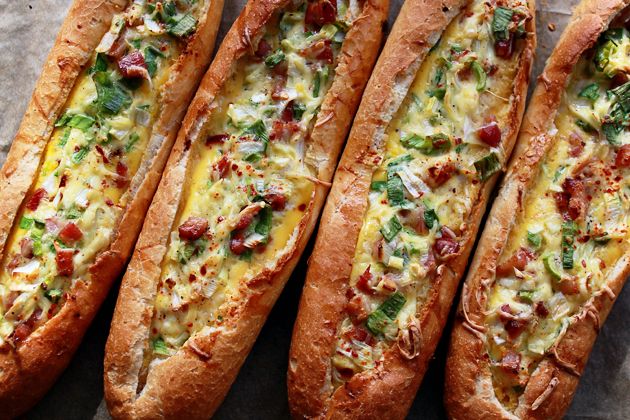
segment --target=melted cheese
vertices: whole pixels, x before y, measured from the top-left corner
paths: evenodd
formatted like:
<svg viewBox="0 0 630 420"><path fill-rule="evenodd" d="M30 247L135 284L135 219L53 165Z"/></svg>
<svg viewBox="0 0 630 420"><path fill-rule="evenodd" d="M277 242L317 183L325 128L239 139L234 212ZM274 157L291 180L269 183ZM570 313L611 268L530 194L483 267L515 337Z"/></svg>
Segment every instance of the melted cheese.
<svg viewBox="0 0 630 420"><path fill-rule="evenodd" d="M90 281L87 270L98 254L109 246L120 218L130 197L127 193L129 183L138 169L151 134L151 128L161 110L159 96L182 49L183 41L165 32L170 24L155 21L167 18L153 4L133 4L124 12L114 17L110 31L104 36L86 70L79 75L45 151L41 167L25 206L19 213L6 245L0 280L0 345L22 339L35 328L54 316L64 303L75 281ZM126 54L142 54L150 81L139 79L123 79L115 59L105 57L117 40L125 47ZM200 1L183 9L171 2L170 19L177 19L185 14L195 17L203 14L205 2ZM70 265L72 273L65 273L56 261L57 253L64 248L72 249ZM104 112L104 91L113 86L118 97L107 102L108 109ZM74 235L65 235L64 230L69 224L75 227ZM32 198L38 194L44 195L40 202ZM21 325L17 337L12 333Z"/></svg>
<svg viewBox="0 0 630 420"><path fill-rule="evenodd" d="M481 140L477 133L480 128L490 123L491 117L503 131L509 126L508 116L512 86L517 70L520 42L510 59L498 58L495 53L495 36L492 31L493 10L483 1L475 1L447 27L440 40L423 62L402 105L385 132L385 147L382 163L373 176L373 186L385 182L384 186L371 191L368 198L369 203L357 243L350 280L356 294L351 303L360 305L365 314L350 314L355 326L347 318L340 328L336 354L333 360L333 384L338 387L353 374L374 367L380 360L366 361L365 353L352 352L347 349L369 342L373 357L379 357L396 339L400 331L412 325L431 291L435 269L436 243L445 236L454 235L451 243L456 244L466 227L473 207L480 198L483 183L490 175L480 173L474 163L493 153L501 165L506 161L501 144L493 148ZM394 296L393 290L404 297L404 303L382 332L370 325L382 305ZM524 21L529 15L524 2L515 1L510 4ZM435 179L436 167L453 167L452 172L443 180ZM371 334L362 342L356 339L356 330L365 327ZM396 200L391 181L402 187L403 201ZM390 235L393 226L395 233Z"/></svg>
<svg viewBox="0 0 630 420"><path fill-rule="evenodd" d="M185 200L181 203L162 269L151 332L152 350L145 354L145 370L154 358L171 355L193 335L220 327L233 301L248 299L248 285L264 273L278 269L278 263L291 254L313 199L315 168L308 164L308 138L324 98L334 78L334 63L344 38L343 25L326 24L319 28L305 23L305 3L300 3L289 11L279 12L278 27L270 25L259 42L255 54L243 57L235 67L235 71L217 96L215 109L201 136L193 146L194 155ZM191 220L203 221L205 230L194 238L182 237L179 229ZM339 7L339 22L350 23L352 18ZM245 214L251 209L256 209L249 220Z"/></svg>
<svg viewBox="0 0 630 420"><path fill-rule="evenodd" d="M526 249L534 253L522 271L517 269L510 275L498 276L489 294L487 323L488 329L487 350L493 365L493 377L497 396L509 410L515 408L519 398L537 364L561 338L576 315L588 309L585 305L596 293L601 293L613 268L622 256L628 253L628 218L630 214L630 174L627 168L617 167L615 161L618 151L630 142L628 130L621 132L611 145L601 124L608 118L616 95L609 93L613 83L609 77L628 68L630 40L626 32L617 47L624 55L613 54L604 72L597 70L589 54L582 58L576 66L565 91L552 129L548 134L552 139L536 178L529 190L501 257L500 264L504 263L520 250ZM558 196L567 192L566 182L579 181L585 189L584 197L571 196L576 200L571 205L585 206L580 216L563 214ZM576 232L568 248L563 249L563 233L567 237L566 224L575 224ZM510 372L504 360L515 355L519 358L517 372ZM515 316L517 324L508 324L505 311ZM563 255L567 256L568 262L563 266ZM587 97L588 86L593 95Z"/></svg>

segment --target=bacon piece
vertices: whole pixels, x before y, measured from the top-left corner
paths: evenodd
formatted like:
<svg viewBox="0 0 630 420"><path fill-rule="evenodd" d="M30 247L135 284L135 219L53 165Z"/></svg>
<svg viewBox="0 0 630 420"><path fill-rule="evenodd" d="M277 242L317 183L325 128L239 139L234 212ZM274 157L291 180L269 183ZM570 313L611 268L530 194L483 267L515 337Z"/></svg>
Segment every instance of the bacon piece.
<svg viewBox="0 0 630 420"><path fill-rule="evenodd" d="M210 146L214 144L219 144L223 143L229 139L229 135L227 133L223 133L221 134L217 134L208 136L205 141L205 146Z"/></svg>
<svg viewBox="0 0 630 420"><path fill-rule="evenodd" d="M420 260L422 264L425 268L427 272L427 277L430 277L433 273L437 266L434 253L432 249L429 249L428 252L421 257Z"/></svg>
<svg viewBox="0 0 630 420"><path fill-rule="evenodd" d="M511 350L509 350L504 356L500 362L500 366L506 373L510 374L517 375L519 372L521 361L521 355Z"/></svg>
<svg viewBox="0 0 630 420"><path fill-rule="evenodd" d="M106 54L113 59L118 60L122 58L127 50L128 46L125 39L125 35L126 29L123 29L118 36L109 49Z"/></svg>
<svg viewBox="0 0 630 420"><path fill-rule="evenodd" d="M534 309L536 314L541 317L546 318L550 313L543 301L538 301L535 305Z"/></svg>
<svg viewBox="0 0 630 420"><path fill-rule="evenodd" d="M68 176L65 172L61 177L60 179L59 188L61 188L65 187L67 183Z"/></svg>
<svg viewBox="0 0 630 420"><path fill-rule="evenodd" d="M37 188L33 193L29 199L26 204L26 208L32 211L36 211L39 206L41 201L48 198L48 194L46 190L43 188Z"/></svg>
<svg viewBox="0 0 630 420"><path fill-rule="evenodd" d="M309 46L303 49L300 53L300 55L306 58L321 60L327 63L332 64L333 60L333 53L331 45L331 40L327 39L323 40L320 40Z"/></svg>
<svg viewBox="0 0 630 420"><path fill-rule="evenodd" d="M61 228L61 222L59 218L55 216L50 218L45 219L45 228L47 232L54 236L55 236L60 232Z"/></svg>
<svg viewBox="0 0 630 420"><path fill-rule="evenodd" d="M74 250L70 249L63 249L55 243L56 256L55 258L57 269L57 274L60 276L71 276L73 273L73 260Z"/></svg>
<svg viewBox="0 0 630 420"><path fill-rule="evenodd" d="M33 255L33 240L30 238L25 237L21 239L19 243L21 256L25 258L31 258Z"/></svg>
<svg viewBox="0 0 630 420"><path fill-rule="evenodd" d="M502 134L497 122L492 119L485 125L479 128L477 132L480 140L492 147L497 147L500 143Z"/></svg>
<svg viewBox="0 0 630 420"><path fill-rule="evenodd" d="M527 320L515 317L513 312L509 304L503 304L500 309L500 318L504 324L504 327L510 338L513 339L517 338L523 331L528 322Z"/></svg>
<svg viewBox="0 0 630 420"><path fill-rule="evenodd" d="M512 56L514 48L514 36L510 35L509 39L505 40L497 40L495 44L495 52L498 57L505 59L510 59Z"/></svg>
<svg viewBox="0 0 630 420"><path fill-rule="evenodd" d="M620 147L616 154L615 163L618 168L625 168L630 167L630 144L627 144Z"/></svg>
<svg viewBox="0 0 630 420"><path fill-rule="evenodd" d="M273 210L278 211L284 210L286 206L286 196L283 194L270 192L264 195L264 200L270 205Z"/></svg>
<svg viewBox="0 0 630 420"><path fill-rule="evenodd" d="M415 232L421 235L425 235L429 232L424 219L424 208L425 207L421 206L411 210L404 209L399 211L400 216L403 220L404 225L411 227Z"/></svg>
<svg viewBox="0 0 630 420"><path fill-rule="evenodd" d="M258 44L257 49L255 53L256 57L263 59L272 51L272 47L271 46L265 39L261 39Z"/></svg>
<svg viewBox="0 0 630 420"><path fill-rule="evenodd" d="M243 254L248 248L245 245L245 240L244 231L237 231L232 234L229 245L232 253L239 255Z"/></svg>
<svg viewBox="0 0 630 420"><path fill-rule="evenodd" d="M192 241L200 238L206 231L208 227L208 221L203 218L191 216L182 224L178 227L179 237L182 239Z"/></svg>
<svg viewBox="0 0 630 420"><path fill-rule="evenodd" d="M426 183L432 188L436 188L442 185L448 181L452 176L455 172L456 169L454 164L449 161L447 162L437 162L436 165L428 169L429 177L425 179Z"/></svg>
<svg viewBox="0 0 630 420"><path fill-rule="evenodd" d="M335 0L316 0L315 1L309 2L306 10L305 23L318 26L322 26L328 23L333 23L336 21L337 13L337 5Z"/></svg>
<svg viewBox="0 0 630 420"><path fill-rule="evenodd" d="M273 68L272 72L274 73L273 82L273 88L271 96L275 100L283 100L288 99L288 95L285 91L286 84L288 76L287 74L288 68L286 62L282 62Z"/></svg>
<svg viewBox="0 0 630 420"><path fill-rule="evenodd" d="M384 254L383 253L384 241L382 237L375 242L374 243L372 249L372 255L375 260L382 263Z"/></svg>
<svg viewBox="0 0 630 420"><path fill-rule="evenodd" d="M280 120L275 120L273 123L271 132L269 138L276 141L285 141L291 138L292 135L299 132L300 128L299 124L293 121L289 122L284 122Z"/></svg>
<svg viewBox="0 0 630 420"><path fill-rule="evenodd" d="M14 330L11 335L12 341L15 343L21 342L27 339L28 337L32 332L32 327L30 326L26 323L19 323Z"/></svg>
<svg viewBox="0 0 630 420"><path fill-rule="evenodd" d="M525 269L527 263L535 259L535 255L532 251L524 247L522 247L512 255L509 259L505 261L501 264L497 266L496 271L496 275L499 277L504 277L509 276L514 274L514 270L515 268L521 271Z"/></svg>
<svg viewBox="0 0 630 420"><path fill-rule="evenodd" d="M72 222L69 222L63 227L59 233L59 238L65 243L71 243L80 240L83 236L82 232L76 224Z"/></svg>
<svg viewBox="0 0 630 420"><path fill-rule="evenodd" d="M123 78L144 78L148 80L150 79L146 63L142 54L140 51L134 51L118 60L118 65L119 71Z"/></svg>
<svg viewBox="0 0 630 420"><path fill-rule="evenodd" d="M572 157L579 157L582 153L584 149L585 144L583 140L580 135L575 132L573 132L569 135L569 139L568 139L570 147L569 148L569 155Z"/></svg>
<svg viewBox="0 0 630 420"><path fill-rule="evenodd" d="M239 219L235 226L234 225L234 230L242 230L247 228L252 222L255 216L261 211L264 206L260 205L260 203L253 203L244 208L239 214Z"/></svg>
<svg viewBox="0 0 630 420"><path fill-rule="evenodd" d="M356 295L351 299L346 306L346 311L350 316L355 323L360 323L367 319L368 314L363 303L362 297L360 295Z"/></svg>
<svg viewBox="0 0 630 420"><path fill-rule="evenodd" d="M121 161L119 161L116 166L116 172L118 176L115 181L117 187L120 188L124 188L127 186L128 182L127 176L128 174L128 167Z"/></svg>
<svg viewBox="0 0 630 420"><path fill-rule="evenodd" d="M102 157L103 163L107 164L110 162L103 149L100 145L96 145L95 148L100 156ZM65 186L65 181L64 184Z"/></svg>
<svg viewBox="0 0 630 420"><path fill-rule="evenodd" d="M579 285L575 276L571 278L565 278L561 279L558 283L558 288L563 294L568 295L575 295L580 293Z"/></svg>
<svg viewBox="0 0 630 420"><path fill-rule="evenodd" d="M555 194L556 204L560 212L563 216L565 220L576 220L581 219L585 216L588 209L588 198L583 181L573 178L566 178L562 185L563 191L564 192Z"/></svg>
<svg viewBox="0 0 630 420"><path fill-rule="evenodd" d="M364 272L364 273L360 275L355 286L360 290L365 293L372 296L375 292L371 286L371 282L373 277L370 271L371 266L368 266Z"/></svg>
<svg viewBox="0 0 630 420"><path fill-rule="evenodd" d="M451 233L443 227L441 230L442 236L436 239L436 241L433 245L433 249L437 255L440 259L445 260L449 259L456 255L460 251L460 246L459 244Z"/></svg>

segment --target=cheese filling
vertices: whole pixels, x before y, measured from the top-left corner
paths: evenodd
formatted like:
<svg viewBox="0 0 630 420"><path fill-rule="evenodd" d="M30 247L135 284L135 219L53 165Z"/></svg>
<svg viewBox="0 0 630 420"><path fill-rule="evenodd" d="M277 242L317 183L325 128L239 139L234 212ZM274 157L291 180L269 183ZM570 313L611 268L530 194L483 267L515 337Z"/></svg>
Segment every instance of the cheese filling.
<svg viewBox="0 0 630 420"><path fill-rule="evenodd" d="M204 1L147 1L134 1L124 12L114 16L110 30L104 35L87 68L80 74L48 143L40 170L7 241L0 274L0 347L15 345L56 314L71 295L72 286L79 281L90 282L88 269L95 261L97 255L108 247L129 199L128 186L140 164L154 124L161 111L160 96L163 87L190 34L195 31L197 21L207 6Z"/></svg>
<svg viewBox="0 0 630 420"><path fill-rule="evenodd" d="M151 362L170 356L193 335L221 328L225 317L233 315L239 301L246 300L259 280L278 268L293 251L310 209L315 187L317 169L309 161L309 138L323 101L335 77L335 65L347 30L360 11L341 0L335 4L323 0L312 2L294 2L272 19L250 54L242 58L216 100L216 108L193 148L193 162L186 190L186 200L181 204L162 267L151 330L151 347L145 354L145 372Z"/></svg>
<svg viewBox="0 0 630 420"><path fill-rule="evenodd" d="M515 409L533 371L544 356L551 354L571 323L583 316L590 316L589 300L596 294L606 293L608 278L620 258L628 253L628 218L630 210L630 134L627 129L630 119L630 84L627 79L630 68L630 40L628 31L622 28L613 28L604 33L594 48L583 56L575 67L565 91L552 129L548 134L552 139L536 179L528 189L527 195L497 266L496 279L488 295L487 317L484 324L488 327L486 348L491 362L495 391L498 399L509 409ZM575 368L558 360L570 371Z"/></svg>
<svg viewBox="0 0 630 420"><path fill-rule="evenodd" d="M448 261L460 253L461 241L473 209L481 197L484 182L502 167L506 159L501 138L509 126L512 85L517 73L525 22L531 18L525 1L510 1L506 7L495 7L484 1L475 1L448 25L440 41L429 53L419 70L403 104L386 130L383 159L373 176L368 206L358 240L349 283L350 300L346 308L347 317L339 327L339 337L332 358L332 383L338 387L357 373L375 368L381 363L385 351L396 344L403 356L412 359L418 355L421 332L417 317L431 292L436 273L448 267Z"/></svg>

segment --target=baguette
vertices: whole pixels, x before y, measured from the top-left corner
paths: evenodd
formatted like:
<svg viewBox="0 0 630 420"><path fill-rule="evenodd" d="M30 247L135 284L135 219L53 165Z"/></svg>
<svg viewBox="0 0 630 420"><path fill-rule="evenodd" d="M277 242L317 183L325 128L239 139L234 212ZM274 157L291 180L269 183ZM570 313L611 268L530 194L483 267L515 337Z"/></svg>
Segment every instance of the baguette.
<svg viewBox="0 0 630 420"><path fill-rule="evenodd" d="M503 9L483 1L456 1L408 0L403 6L369 82L333 183L309 266L290 351L288 385L291 413L297 418L405 418L438 341L469 254L492 186L512 150L523 112L535 42L533 2L502 2Z"/></svg>
<svg viewBox="0 0 630 420"><path fill-rule="evenodd" d="M122 284L107 345L105 363L105 390L109 409L114 418L206 418L212 415L227 393L268 314L298 260L313 229L329 187L339 153L380 46L383 26L388 10L388 0L370 0L357 2L254 0L249 2L227 35L188 112Z"/></svg>
<svg viewBox="0 0 630 420"><path fill-rule="evenodd" d="M30 103L0 174L0 251L2 255L0 280L0 418L11 418L24 412L42 396L69 362L96 312L129 256L188 104L209 62L222 11L223 0L199 1L191 5L163 1L166 10L153 10L154 4L122 1L82 0L73 4L45 64Z"/></svg>
<svg viewBox="0 0 630 420"><path fill-rule="evenodd" d="M630 206L627 188L629 179L630 153L627 127L618 121L628 118L627 108L620 108L627 99L623 91L629 89L627 47L630 35L626 29L628 1L583 1L576 9L539 79L524 121L515 155L484 230L464 287L447 359L445 403L450 416L457 419L504 418L561 418L569 406L599 330L630 272L627 230Z"/></svg>

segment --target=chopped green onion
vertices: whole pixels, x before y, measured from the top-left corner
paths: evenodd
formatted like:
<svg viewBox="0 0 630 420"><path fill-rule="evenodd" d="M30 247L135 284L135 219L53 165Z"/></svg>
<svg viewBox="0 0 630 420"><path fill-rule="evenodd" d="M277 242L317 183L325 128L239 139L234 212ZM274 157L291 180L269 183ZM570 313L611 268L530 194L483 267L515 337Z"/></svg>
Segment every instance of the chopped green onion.
<svg viewBox="0 0 630 420"><path fill-rule="evenodd" d="M442 133L438 133L424 138L416 134L412 134L400 140L404 147L416 149L427 155L437 155L450 149L451 143L448 136Z"/></svg>
<svg viewBox="0 0 630 420"><path fill-rule="evenodd" d="M445 96L446 92L446 88L436 88L428 91L427 93L429 97L435 97L439 100L443 100Z"/></svg>
<svg viewBox="0 0 630 420"><path fill-rule="evenodd" d="M562 226L562 264L564 269L572 269L574 264L574 249L573 244L575 235L577 231L577 224L573 221L565 221Z"/></svg>
<svg viewBox="0 0 630 420"><path fill-rule="evenodd" d="M64 147L66 145L68 140L71 133L71 129L70 127L66 127L64 130L62 135L59 141L59 145L60 147Z"/></svg>
<svg viewBox="0 0 630 420"><path fill-rule="evenodd" d="M183 37L188 35L192 33L195 29L197 22L195 18L190 14L186 14L178 20L172 20L167 26L167 31L172 35L179 37Z"/></svg>
<svg viewBox="0 0 630 420"><path fill-rule="evenodd" d="M306 106L303 104L294 101L293 105L292 114L294 119L298 121L302 119L302 117L306 110Z"/></svg>
<svg viewBox="0 0 630 420"><path fill-rule="evenodd" d="M83 114L76 114L67 122L67 126L79 129L85 131L92 127L95 122L94 118Z"/></svg>
<svg viewBox="0 0 630 420"><path fill-rule="evenodd" d="M598 84L594 83L593 83L591 84L590 84L584 88L579 92L578 97L580 97L588 99L593 102L595 102L599 97L599 88Z"/></svg>
<svg viewBox="0 0 630 420"><path fill-rule="evenodd" d="M132 100L130 96L124 88L119 84L112 81L107 73L100 72L94 74L93 78L95 82L97 93L97 101L96 101L98 113L106 115L117 115L122 109L126 108L131 104Z"/></svg>
<svg viewBox="0 0 630 420"><path fill-rule="evenodd" d="M134 148L135 144L139 141L140 137L137 133L134 132L129 135L128 143L125 146L125 152L129 153Z"/></svg>
<svg viewBox="0 0 630 420"><path fill-rule="evenodd" d="M152 341L152 346L154 353L167 356L170 354L165 342L162 338L157 338Z"/></svg>
<svg viewBox="0 0 630 420"><path fill-rule="evenodd" d="M543 257L543 263L545 268L552 277L557 280L560 280L562 275L562 270L557 260L557 256L554 254L548 254Z"/></svg>
<svg viewBox="0 0 630 420"><path fill-rule="evenodd" d="M517 295L520 300L527 303L533 303L533 298L535 291L531 290L520 290Z"/></svg>
<svg viewBox="0 0 630 420"><path fill-rule="evenodd" d="M479 63L478 61L472 61L471 68L476 77L477 81L476 87L477 91L481 91L485 90L486 86L487 79L487 75L483 67Z"/></svg>
<svg viewBox="0 0 630 420"><path fill-rule="evenodd" d="M259 220L255 227L255 232L263 236L264 238L261 243L266 243L268 240L272 225L272 210L270 206L265 206L259 213Z"/></svg>
<svg viewBox="0 0 630 420"><path fill-rule="evenodd" d="M527 234L527 240L530 245L535 249L541 248L540 247L542 243L542 235L538 233L533 233L528 231Z"/></svg>
<svg viewBox="0 0 630 420"><path fill-rule="evenodd" d="M23 216L20 221L19 226L21 229L25 229L26 230L30 229L33 224L33 220L32 218L28 218Z"/></svg>
<svg viewBox="0 0 630 420"><path fill-rule="evenodd" d="M313 91L313 97L317 98L318 97L319 97L321 82L321 75L319 71L315 74L314 80Z"/></svg>
<svg viewBox="0 0 630 420"><path fill-rule="evenodd" d="M158 57L164 57L160 50L151 45L144 49L144 59L147 66L148 74L149 72L150 77L153 77L157 71L158 65L157 61Z"/></svg>
<svg viewBox="0 0 630 420"><path fill-rule="evenodd" d="M49 289L44 292L44 296L50 300L56 303L63 294L62 290L58 289Z"/></svg>
<svg viewBox="0 0 630 420"><path fill-rule="evenodd" d="M372 181L370 187L371 190L381 192L387 189L387 181Z"/></svg>
<svg viewBox="0 0 630 420"><path fill-rule="evenodd" d="M395 215L390 218L387 224L380 229L381 233L387 242L391 242L401 230L402 226L398 219Z"/></svg>
<svg viewBox="0 0 630 420"><path fill-rule="evenodd" d="M491 177L495 173L500 170L501 166L497 155L494 152L475 162L474 165L481 180L484 181Z"/></svg>
<svg viewBox="0 0 630 420"><path fill-rule="evenodd" d="M387 186L387 190L388 200L391 206L400 206L404 204L404 185L400 176L393 171L388 171Z"/></svg>
<svg viewBox="0 0 630 420"><path fill-rule="evenodd" d="M381 335L392 321L395 320L398 314L406 302L406 299L403 294L399 292L395 292L373 312L368 317L366 324L367 329L374 335Z"/></svg>
<svg viewBox="0 0 630 420"><path fill-rule="evenodd" d="M439 224L439 220L437 215L434 209L429 208L425 208L424 213L424 221L427 228L431 229L435 226L433 225Z"/></svg>
<svg viewBox="0 0 630 420"><path fill-rule="evenodd" d="M106 55L103 53L97 53L97 55L94 64L89 69L87 73L91 75L97 72L103 72L107 70L108 66L108 61Z"/></svg>
<svg viewBox="0 0 630 420"><path fill-rule="evenodd" d="M281 49L278 49L277 51L269 55L265 58L265 65L268 67L272 68L276 66L285 60L285 55Z"/></svg>
<svg viewBox="0 0 630 420"><path fill-rule="evenodd" d="M90 148L88 144L81 146L78 151L74 152L71 157L72 162L76 164L78 164L86 157L89 152Z"/></svg>

